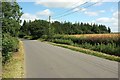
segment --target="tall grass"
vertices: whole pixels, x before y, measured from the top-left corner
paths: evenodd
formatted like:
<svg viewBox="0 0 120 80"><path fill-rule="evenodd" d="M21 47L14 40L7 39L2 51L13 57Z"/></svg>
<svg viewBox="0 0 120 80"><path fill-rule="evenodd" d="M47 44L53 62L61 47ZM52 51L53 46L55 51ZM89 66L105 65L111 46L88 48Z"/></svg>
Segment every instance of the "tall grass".
<svg viewBox="0 0 120 80"><path fill-rule="evenodd" d="M19 45L18 47L19 41L17 38L13 37L8 34L3 34L2 38L3 36L2 41L2 62L5 63L9 60L13 52L14 52L18 51Z"/></svg>
<svg viewBox="0 0 120 80"><path fill-rule="evenodd" d="M107 54L118 56L120 56L120 42L119 44L120 39L120 35L118 34L88 34L90 35L86 34L88 35L76 35L78 36L74 35L56 35L51 38L51 41L56 43L65 44L77 46L84 48L89 49L96 51L103 52Z"/></svg>

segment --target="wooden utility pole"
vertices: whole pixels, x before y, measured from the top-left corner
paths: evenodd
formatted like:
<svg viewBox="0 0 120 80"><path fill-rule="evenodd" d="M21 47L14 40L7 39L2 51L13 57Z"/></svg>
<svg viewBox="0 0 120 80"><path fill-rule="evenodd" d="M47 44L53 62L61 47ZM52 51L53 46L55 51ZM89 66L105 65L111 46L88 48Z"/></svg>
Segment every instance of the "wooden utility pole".
<svg viewBox="0 0 120 80"><path fill-rule="evenodd" d="M51 20L51 16L49 16L49 24Z"/></svg>
<svg viewBox="0 0 120 80"><path fill-rule="evenodd" d="M50 23L51 19L51 16L49 16L49 22L48 33L49 37L50 35L50 27L51 21Z"/></svg>
<svg viewBox="0 0 120 80"><path fill-rule="evenodd" d="M49 28L50 26L51 20L51 16L49 16Z"/></svg>

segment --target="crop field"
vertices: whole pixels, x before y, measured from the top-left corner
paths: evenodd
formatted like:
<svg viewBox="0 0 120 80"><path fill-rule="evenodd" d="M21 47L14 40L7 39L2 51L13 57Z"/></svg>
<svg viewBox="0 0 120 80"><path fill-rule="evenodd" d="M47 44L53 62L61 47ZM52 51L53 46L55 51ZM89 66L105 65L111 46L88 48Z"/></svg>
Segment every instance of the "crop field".
<svg viewBox="0 0 120 80"><path fill-rule="evenodd" d="M82 37L80 36L91 37L95 37L99 38L97 37L102 38L116 38L120 37L120 34L116 34L118 33L114 34L84 34L72 35L67 35L69 36Z"/></svg>
<svg viewBox="0 0 120 80"><path fill-rule="evenodd" d="M51 38L51 41L55 43L64 44L71 45L84 48L87 49L93 50L95 51L102 52L106 54L108 54L116 56L120 56L120 51L119 53L120 49L120 42L119 44L120 38L120 34L82 34L80 35L56 35Z"/></svg>

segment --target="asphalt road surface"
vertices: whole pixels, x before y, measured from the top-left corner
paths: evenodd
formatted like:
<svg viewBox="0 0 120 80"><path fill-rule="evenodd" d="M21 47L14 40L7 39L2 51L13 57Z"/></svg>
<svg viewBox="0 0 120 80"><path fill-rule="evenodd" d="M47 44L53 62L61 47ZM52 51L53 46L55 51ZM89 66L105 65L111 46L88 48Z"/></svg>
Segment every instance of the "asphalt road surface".
<svg viewBox="0 0 120 80"><path fill-rule="evenodd" d="M25 72L26 70L25 77L28 78L118 78L118 64L117 62L111 61L104 59L89 55L67 49L51 45L47 43L42 42L34 40L23 40L24 44L25 52Z"/></svg>

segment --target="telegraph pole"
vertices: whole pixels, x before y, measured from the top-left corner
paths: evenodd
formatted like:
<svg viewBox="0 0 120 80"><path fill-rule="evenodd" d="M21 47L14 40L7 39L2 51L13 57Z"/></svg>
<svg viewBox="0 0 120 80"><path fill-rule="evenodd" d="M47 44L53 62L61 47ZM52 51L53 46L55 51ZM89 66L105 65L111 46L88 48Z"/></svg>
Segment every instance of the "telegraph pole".
<svg viewBox="0 0 120 80"><path fill-rule="evenodd" d="M50 37L50 27L51 21L50 23L51 19L51 16L49 16L49 22L48 33L48 37Z"/></svg>
<svg viewBox="0 0 120 80"><path fill-rule="evenodd" d="M51 16L49 16L49 23L50 25Z"/></svg>

